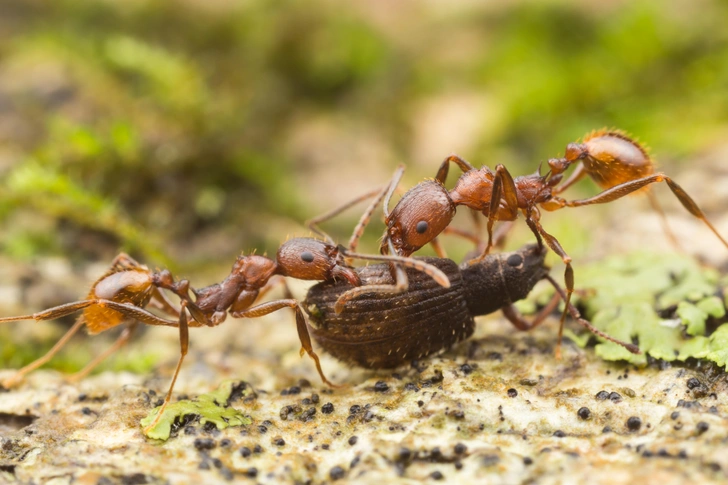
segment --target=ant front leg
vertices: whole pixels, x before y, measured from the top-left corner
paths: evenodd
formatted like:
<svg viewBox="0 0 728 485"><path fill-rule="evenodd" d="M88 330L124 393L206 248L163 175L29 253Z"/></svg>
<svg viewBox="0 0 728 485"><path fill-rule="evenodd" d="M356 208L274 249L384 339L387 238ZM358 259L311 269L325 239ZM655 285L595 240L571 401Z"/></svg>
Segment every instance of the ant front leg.
<svg viewBox="0 0 728 485"><path fill-rule="evenodd" d="M629 181L612 187L593 197L585 199L570 201L564 201L564 205L571 207L578 207L586 205L606 203L613 201L636 191L653 183L666 182L669 188L684 207L695 217L703 221L723 244L728 248L728 243L708 220L705 215L692 198L675 182L663 173L658 173L635 180Z"/></svg>
<svg viewBox="0 0 728 485"><path fill-rule="evenodd" d="M336 313L339 314L344 310L346 303L362 294L369 293L384 293L395 294L405 292L409 287L409 283L407 274L404 268L410 268L424 273L429 276L444 288L450 288L450 282L447 276L438 268L422 261L406 257L396 256L391 254L396 254L392 241L388 240L390 255L364 255L343 251L345 256L359 259L389 262L394 274L395 284L384 284L360 286L344 292L338 299L334 307Z"/></svg>
<svg viewBox="0 0 728 485"><path fill-rule="evenodd" d="M332 245L336 244L328 234L318 227L318 225L329 220L355 205L363 201L379 195L375 200L376 203L369 213L369 218L374 210L377 204L381 202L381 198L388 187L387 185L384 189L377 189L366 193L350 201L323 214L308 220L305 224L311 231L321 237L327 242ZM360 219L360 224L363 224ZM368 218L366 222L368 223Z"/></svg>
<svg viewBox="0 0 728 485"><path fill-rule="evenodd" d="M324 374L318 356L313 349L312 344L303 312L300 307L297 300L291 298L273 301L260 304L252 307L245 310L231 313L234 318L254 318L266 315L287 307L294 310L296 317L297 329L300 342L302 346L300 353L301 357L306 352L314 361L318 372L323 382L332 387L336 388L341 386L336 385L329 381Z"/></svg>
<svg viewBox="0 0 728 485"><path fill-rule="evenodd" d="M159 409L152 423L143 429L144 434L147 434L157 425L170 401L175 384L184 359L188 352L189 342L189 333L188 322L186 312L186 301L182 299L181 303L179 321L178 321L180 341L180 355L170 386L163 403Z"/></svg>
<svg viewBox="0 0 728 485"><path fill-rule="evenodd" d="M462 171L464 173L475 169L472 165L463 159L456 155L450 155L442 162L440 168L439 168L435 178L438 181L444 184L448 176L449 168L450 163L455 163Z"/></svg>

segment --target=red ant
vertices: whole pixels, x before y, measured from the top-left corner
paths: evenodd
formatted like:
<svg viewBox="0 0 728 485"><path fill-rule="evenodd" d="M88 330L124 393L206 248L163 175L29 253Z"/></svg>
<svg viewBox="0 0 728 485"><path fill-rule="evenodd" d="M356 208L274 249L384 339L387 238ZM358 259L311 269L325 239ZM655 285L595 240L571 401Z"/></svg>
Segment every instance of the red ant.
<svg viewBox="0 0 728 485"><path fill-rule="evenodd" d="M187 279L176 282L168 270L152 271L125 254L117 255L108 271L94 283L86 299L54 307L34 314L0 318L0 323L22 320L47 320L59 318L83 310L83 314L58 342L42 357L24 367L1 384L7 388L21 380L23 376L49 361L84 324L92 335L117 326L127 321L131 321L112 346L71 378L79 379L86 375L104 359L127 343L138 324L178 327L180 335L180 356L166 397L154 420L145 430L153 429L170 400L174 386L189 345L189 327L215 326L224 322L228 313L235 318L253 318L262 316L286 307L294 309L302 357L305 352L313 359L322 381L336 388L324 375L318 356L313 350L305 318L298 301L293 298L285 285L285 298L258 304L254 304L285 276L305 280L332 281L343 279L356 287L362 283L355 270L347 264L345 258L395 261L401 265L419 270L429 275L444 287L449 288L447 277L436 267L409 258L359 254L351 252L340 246L311 238L294 238L281 245L274 260L264 256L250 255L238 257L230 273L222 282L197 290L191 288ZM176 309L161 290L167 290L180 298L180 309ZM146 310L147 305L154 307L175 319L162 318ZM194 301L189 294L190 290L194 295Z"/></svg>
<svg viewBox="0 0 728 485"><path fill-rule="evenodd" d="M550 211L566 207L576 207L610 202L657 182L666 182L673 193L690 213L704 222L728 248L728 243L719 234L693 200L679 185L663 173L654 173L654 165L645 150L635 141L618 131L601 131L589 134L581 144L572 143L567 146L564 158L548 160L550 171L542 176L539 170L533 174L513 178L505 167L499 163L493 171L486 166L478 169L454 154L443 161L434 180L425 181L406 192L391 213L387 208L401 174L396 174L384 201L385 222L387 226L381 246L381 252L400 255L407 257L428 243L434 243L439 256L444 257L435 238L449 226L459 205L466 206L487 216L488 242L483 252L472 263L480 262L493 246L493 226L496 221L514 221L521 211L541 248L544 241L565 263L566 309L574 289L574 276L570 257L555 237L545 231L540 222L541 214L538 206ZM590 198L570 201L556 196L585 175L589 175L606 190ZM450 163L455 163L463 172L453 189L448 191L444 186L448 173ZM564 171L573 163L580 164L572 176L561 185ZM361 292L358 287L344 295L340 301L345 301ZM567 313L565 309L560 322L562 328Z"/></svg>

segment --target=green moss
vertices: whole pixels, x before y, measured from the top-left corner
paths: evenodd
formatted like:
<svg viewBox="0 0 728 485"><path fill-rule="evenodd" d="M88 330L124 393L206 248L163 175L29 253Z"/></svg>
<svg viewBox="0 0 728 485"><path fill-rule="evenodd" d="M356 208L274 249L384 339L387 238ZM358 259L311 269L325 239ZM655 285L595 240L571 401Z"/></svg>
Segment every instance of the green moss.
<svg viewBox="0 0 728 485"><path fill-rule="evenodd" d="M170 436L174 423L183 421L185 416L194 415L200 416L200 424L213 423L219 430L232 426L248 425L252 422L251 418L230 406L229 402L234 392L241 387L245 388L246 384L239 381L224 381L215 391L198 396L195 400L185 400L169 404L160 420L152 429L143 431L147 437L160 440L167 440ZM141 420L141 425L144 429L153 422L162 406L160 406L152 410L149 415ZM246 395L247 389L244 389L242 395Z"/></svg>
<svg viewBox="0 0 728 485"><path fill-rule="evenodd" d="M599 329L618 339L629 342L636 338L643 353L638 355L632 354L622 347L609 341L600 341L594 351L605 360L624 360L637 365L646 365L648 356L668 361L696 358L709 360L724 366L728 355L728 324L720 326L712 335L706 336L706 324L710 318L723 318L726 312L723 300L715 295L723 293L716 270L702 267L693 259L685 255L642 253L617 256L576 269L576 288L583 291L581 296L575 293L575 301L586 309L585 316ZM592 336L586 333L576 335L570 331L564 334L580 346L585 346ZM533 297L542 300L542 294Z"/></svg>

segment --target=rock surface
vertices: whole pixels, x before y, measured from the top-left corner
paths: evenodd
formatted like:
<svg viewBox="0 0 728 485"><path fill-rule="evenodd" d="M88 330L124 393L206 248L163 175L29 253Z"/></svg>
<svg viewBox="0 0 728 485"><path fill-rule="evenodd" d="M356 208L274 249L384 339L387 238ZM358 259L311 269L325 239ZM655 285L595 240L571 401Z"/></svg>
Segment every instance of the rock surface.
<svg viewBox="0 0 728 485"><path fill-rule="evenodd" d="M230 378L247 381L255 392L232 402L233 407L252 417L252 424L219 430L193 422L182 427L166 442L144 438L139 421L150 412L164 391L176 358L167 355L161 376L105 372L70 386L56 371L36 371L17 389L0 394L0 480L23 483L222 483L250 478L260 483L316 483L357 480L369 482L404 483L441 480L460 483L677 483L724 483L728 469L728 398L726 374L711 367L636 367L600 361L591 349L581 350L566 341L563 360L554 359L555 321L529 333L518 333L498 317L481 320L475 337L440 356L394 372L376 373L349 369L325 356L322 363L330 378L347 386L331 390L319 384L311 361L298 358L293 322L284 313L253 330L255 345L246 337L224 351L191 352L174 395L197 396ZM234 339L241 322L229 322L226 335ZM203 337L201 331L192 334L193 350ZM284 326L290 325L291 334L278 339ZM266 333L273 343L266 348ZM157 338L151 331L143 339Z"/></svg>

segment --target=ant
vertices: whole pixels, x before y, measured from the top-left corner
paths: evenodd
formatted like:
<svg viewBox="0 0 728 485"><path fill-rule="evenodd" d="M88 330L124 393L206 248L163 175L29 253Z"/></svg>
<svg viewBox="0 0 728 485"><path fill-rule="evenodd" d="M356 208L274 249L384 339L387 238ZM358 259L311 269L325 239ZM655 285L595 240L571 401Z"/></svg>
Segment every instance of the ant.
<svg viewBox="0 0 728 485"><path fill-rule="evenodd" d="M402 174L396 174L384 201L385 222L387 226L380 248L382 254L389 253L407 257L428 243L434 243L438 255L443 254L435 238L450 225L458 206L466 206L487 216L488 242L481 254L470 263L477 264L488 254L493 245L493 226L496 221L514 221L521 211L540 248L546 243L565 263L566 305L560 321L560 336L574 289L574 274L570 257L556 238L542 228L539 206L548 211L610 202L658 182L666 182L673 193L691 214L704 222L728 248L728 243L720 235L689 195L675 182L663 173L654 173L654 165L644 148L621 132L601 130L588 135L583 143L572 143L567 146L565 157L548 161L550 171L542 176L539 170L532 174L513 178L504 165L498 164L493 171L487 166L477 169L457 155L448 156L442 163L434 179L422 182L404 194L393 210L389 213L388 204ZM606 189L591 198L570 201L557 196L561 192L587 174ZM457 165L463 172L451 191L444 187L451 162ZM564 173L571 164L578 164L577 171L561 185ZM356 288L343 295L340 301L344 302L365 290Z"/></svg>
<svg viewBox="0 0 728 485"><path fill-rule="evenodd" d="M260 255L242 255L237 258L229 275L221 282L198 290L191 288L188 280L175 281L169 270L152 271L125 254L118 255L107 272L94 283L86 299L58 306L33 314L0 318L0 323L22 320L52 320L83 310L83 314L58 342L43 356L19 370L12 376L1 383L7 389L21 380L24 376L47 362L85 325L90 334L96 334L130 321L114 344L71 378L75 380L85 376L104 359L127 343L138 324L178 327L180 336L180 356L166 397L153 422L146 428L145 432L156 426L170 400L180 369L189 347L189 327L217 326L225 321L228 313L235 318L255 318L286 308L294 309L302 357L305 352L313 359L322 381L331 387L337 387L325 377L317 354L313 350L304 315L297 300L292 297L283 280L285 276L304 280L327 281L346 280L350 285L359 286L361 281L356 271L346 263L345 258L384 261L395 261L399 264L426 273L444 287L450 287L447 277L437 268L420 261L405 257L358 254L333 244L327 235L328 242L310 238L294 238L281 245L274 260ZM284 284L286 298L257 304L255 303L279 282ZM168 291L180 298L180 309L174 307L162 290ZM145 308L153 306L172 319L160 317Z"/></svg>

